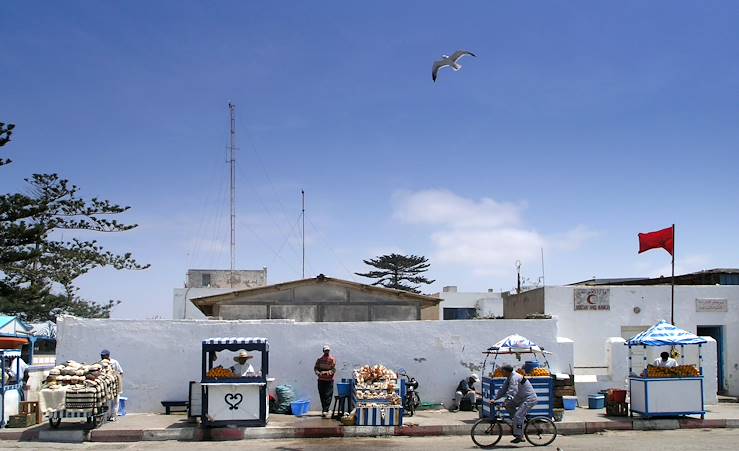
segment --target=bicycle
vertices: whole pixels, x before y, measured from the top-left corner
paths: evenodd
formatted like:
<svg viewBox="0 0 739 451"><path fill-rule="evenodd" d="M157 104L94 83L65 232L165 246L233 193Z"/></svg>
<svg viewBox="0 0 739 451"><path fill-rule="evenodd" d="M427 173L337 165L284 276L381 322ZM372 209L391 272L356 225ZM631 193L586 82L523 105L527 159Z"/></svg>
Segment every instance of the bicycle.
<svg viewBox="0 0 739 451"><path fill-rule="evenodd" d="M474 424L470 433L472 440L478 447L486 449L495 447L502 437L503 431L501 424L508 424L512 434L514 425L512 419L503 417L504 408L498 403L491 401L491 409L495 416L482 418ZM557 436L557 430L556 426L552 420L546 417L540 416L536 416L531 418L527 418L524 424L524 435L526 440L534 446L546 446L553 442Z"/></svg>

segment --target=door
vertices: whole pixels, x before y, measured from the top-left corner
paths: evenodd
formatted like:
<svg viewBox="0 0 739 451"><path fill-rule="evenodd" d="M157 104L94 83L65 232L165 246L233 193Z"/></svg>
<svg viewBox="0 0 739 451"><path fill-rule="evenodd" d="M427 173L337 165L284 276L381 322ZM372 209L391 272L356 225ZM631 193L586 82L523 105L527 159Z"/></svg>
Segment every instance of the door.
<svg viewBox="0 0 739 451"><path fill-rule="evenodd" d="M717 385L719 393L725 393L724 378L724 362L723 355L724 351L723 334L723 326L697 326L697 336L711 336L717 343L716 349L717 351L717 375L718 381Z"/></svg>
<svg viewBox="0 0 739 451"><path fill-rule="evenodd" d="M635 346L631 348L632 364L632 369L635 374L640 374L646 367L644 358L648 355L646 349L640 346ZM621 337L627 340L650 328L652 326L621 326Z"/></svg>

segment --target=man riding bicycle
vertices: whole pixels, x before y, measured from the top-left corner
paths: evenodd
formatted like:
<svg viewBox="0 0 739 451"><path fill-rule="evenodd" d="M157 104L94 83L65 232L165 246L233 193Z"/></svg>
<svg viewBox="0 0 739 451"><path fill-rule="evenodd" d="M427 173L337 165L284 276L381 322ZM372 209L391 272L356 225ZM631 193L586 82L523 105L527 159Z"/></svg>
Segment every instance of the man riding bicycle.
<svg viewBox="0 0 739 451"><path fill-rule="evenodd" d="M505 407L514 423L513 433L514 437L511 443L520 443L524 441L523 436L523 427L527 413L537 404L537 397L533 387L527 379L514 371L511 365L506 364L500 368L507 378L503 385L495 395L493 399L498 402L501 399L505 399L504 403Z"/></svg>

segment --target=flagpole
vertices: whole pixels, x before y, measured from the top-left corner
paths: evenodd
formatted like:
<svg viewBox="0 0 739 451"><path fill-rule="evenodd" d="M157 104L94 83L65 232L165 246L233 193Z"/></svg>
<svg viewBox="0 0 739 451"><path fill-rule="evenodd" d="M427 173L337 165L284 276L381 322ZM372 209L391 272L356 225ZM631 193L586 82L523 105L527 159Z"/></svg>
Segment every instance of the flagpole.
<svg viewBox="0 0 739 451"><path fill-rule="evenodd" d="M675 255L675 226L673 223L672 227L673 239L672 265L671 289L671 323L674 327L675 324L674 317L674 284L675 280L674 278L675 258L674 253Z"/></svg>

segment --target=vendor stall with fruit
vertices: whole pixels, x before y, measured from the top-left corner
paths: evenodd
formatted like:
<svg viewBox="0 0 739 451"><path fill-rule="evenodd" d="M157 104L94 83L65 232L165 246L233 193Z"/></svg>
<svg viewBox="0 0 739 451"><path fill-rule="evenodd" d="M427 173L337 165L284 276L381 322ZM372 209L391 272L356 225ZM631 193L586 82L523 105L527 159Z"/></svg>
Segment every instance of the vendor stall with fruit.
<svg viewBox="0 0 739 451"><path fill-rule="evenodd" d="M520 374L526 376L531 383L536 393L538 399L537 403L530 411L530 416L545 416L553 419L554 413L554 383L546 356L551 353L545 350L527 338L514 334L503 339L483 352L485 356L482 371L482 387L483 399L481 416L490 417L495 415L490 406L495 394L502 386L506 379L501 369L504 363L513 364L509 362L498 362L498 356L514 356L517 362L521 362L523 355L534 360L524 361L516 371ZM486 375L487 362L490 356L493 356L492 371Z"/></svg>
<svg viewBox="0 0 739 451"><path fill-rule="evenodd" d="M229 425L250 426L266 426L268 419L268 401L267 384L269 344L266 338L210 338L202 341L202 351L201 406L202 412L201 419L204 426L225 426ZM215 365L219 352L230 351L236 354L233 365L227 368ZM251 353L259 353L261 362L256 369L250 362L254 357Z"/></svg>
<svg viewBox="0 0 739 451"><path fill-rule="evenodd" d="M706 340L691 333L676 327L664 321L660 321L652 327L628 340L624 343L629 347L629 386L631 414L637 413L645 417L690 415L699 415L704 419L705 413L703 394L702 346ZM669 346L674 350L680 348L681 364L673 367L669 367L647 364L646 348L655 346ZM636 348L641 348L645 351L643 357L645 368L640 375L635 374L633 368L634 361L632 351ZM697 345L699 366L685 363L685 346Z"/></svg>

